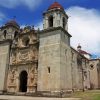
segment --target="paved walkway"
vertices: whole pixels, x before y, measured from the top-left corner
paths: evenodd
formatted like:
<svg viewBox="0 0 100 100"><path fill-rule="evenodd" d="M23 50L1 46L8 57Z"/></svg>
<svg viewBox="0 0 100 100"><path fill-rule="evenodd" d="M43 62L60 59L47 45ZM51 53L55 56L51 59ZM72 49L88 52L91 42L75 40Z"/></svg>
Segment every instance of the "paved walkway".
<svg viewBox="0 0 100 100"><path fill-rule="evenodd" d="M43 97L45 98L39 97L34 97L20 96L12 96L4 95L0 95L0 100L82 100L78 98L47 98Z"/></svg>

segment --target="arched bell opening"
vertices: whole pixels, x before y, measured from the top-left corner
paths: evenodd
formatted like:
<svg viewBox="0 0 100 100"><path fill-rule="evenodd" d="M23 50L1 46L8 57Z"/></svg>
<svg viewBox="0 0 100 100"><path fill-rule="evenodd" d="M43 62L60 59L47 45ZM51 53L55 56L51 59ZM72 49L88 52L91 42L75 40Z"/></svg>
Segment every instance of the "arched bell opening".
<svg viewBox="0 0 100 100"><path fill-rule="evenodd" d="M48 19L49 23L49 27L53 27L53 16L51 16L53 15L49 16L49 21Z"/></svg>

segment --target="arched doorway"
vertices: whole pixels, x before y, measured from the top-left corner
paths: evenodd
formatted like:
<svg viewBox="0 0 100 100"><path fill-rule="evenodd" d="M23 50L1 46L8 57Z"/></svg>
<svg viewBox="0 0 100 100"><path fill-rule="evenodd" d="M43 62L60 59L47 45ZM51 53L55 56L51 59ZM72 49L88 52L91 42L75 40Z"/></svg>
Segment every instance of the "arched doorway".
<svg viewBox="0 0 100 100"><path fill-rule="evenodd" d="M20 74L20 88L19 86L20 92L27 92L27 77L28 75L26 71L22 71Z"/></svg>

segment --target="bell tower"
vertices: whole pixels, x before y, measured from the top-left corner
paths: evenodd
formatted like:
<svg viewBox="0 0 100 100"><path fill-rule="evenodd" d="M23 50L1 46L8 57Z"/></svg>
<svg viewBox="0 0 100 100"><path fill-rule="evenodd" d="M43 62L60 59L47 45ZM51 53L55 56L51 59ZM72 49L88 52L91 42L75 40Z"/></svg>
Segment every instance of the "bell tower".
<svg viewBox="0 0 100 100"><path fill-rule="evenodd" d="M53 27L61 27L65 29L67 32L68 28L68 24L67 26L68 18L68 17L64 10L64 9L58 2L54 2L48 9L47 11L43 13L44 20L43 25L44 29L47 29Z"/></svg>
<svg viewBox="0 0 100 100"><path fill-rule="evenodd" d="M39 42L40 40L39 48L39 52L38 69L38 76L37 91L44 92L42 91L46 92L50 91L55 92L61 92L63 90L65 91L70 90L72 89L71 78L72 80L71 73L71 61L70 63L71 55L70 40L71 36L68 32L67 24L68 18L68 17L65 12L63 8L59 3L55 2L54 2L43 15L44 15L44 30L40 31L39 34Z"/></svg>

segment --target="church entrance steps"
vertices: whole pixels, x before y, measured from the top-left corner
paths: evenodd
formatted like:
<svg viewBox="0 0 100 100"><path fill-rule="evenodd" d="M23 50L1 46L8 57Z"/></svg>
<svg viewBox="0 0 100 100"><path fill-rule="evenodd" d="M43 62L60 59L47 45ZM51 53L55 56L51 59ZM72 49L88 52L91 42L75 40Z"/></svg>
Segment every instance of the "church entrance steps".
<svg viewBox="0 0 100 100"><path fill-rule="evenodd" d="M53 98L39 97L34 97L20 96L12 96L4 95L0 95L0 100L82 100L79 98Z"/></svg>

